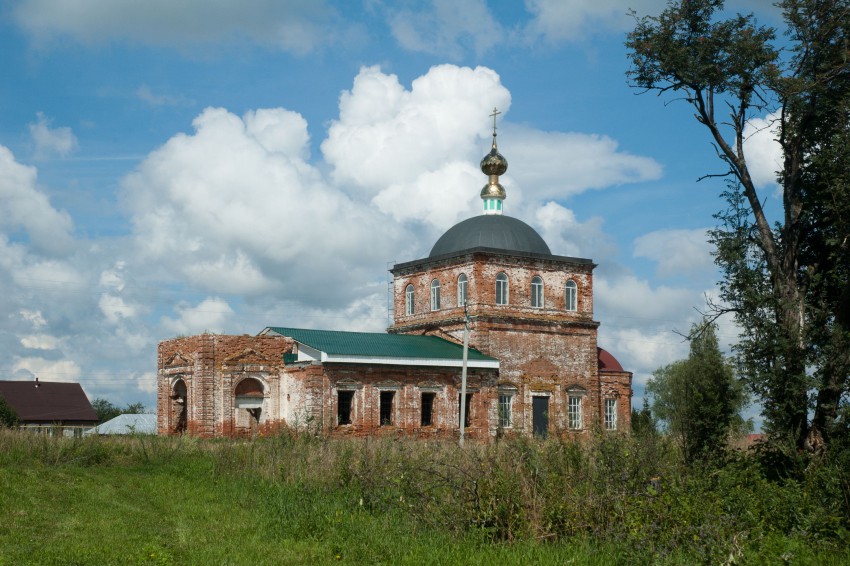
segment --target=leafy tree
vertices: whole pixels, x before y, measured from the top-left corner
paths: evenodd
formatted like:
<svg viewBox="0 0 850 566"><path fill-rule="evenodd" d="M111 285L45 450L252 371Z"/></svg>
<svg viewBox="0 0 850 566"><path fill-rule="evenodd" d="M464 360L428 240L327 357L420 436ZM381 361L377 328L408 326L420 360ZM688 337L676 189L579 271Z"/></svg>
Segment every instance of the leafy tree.
<svg viewBox="0 0 850 566"><path fill-rule="evenodd" d="M121 414L121 410L109 401L103 398L96 398L91 404L95 411L99 422L102 423L112 419Z"/></svg>
<svg viewBox="0 0 850 566"><path fill-rule="evenodd" d="M671 3L659 16L639 18L627 41L632 66L628 76L634 86L660 94L673 92L693 108L697 121L707 129L716 152L728 170L715 176L727 177L726 209L716 216L723 224L712 233L717 263L725 273L719 289L724 306L713 305L715 316L732 311L744 333L735 348L741 374L761 400L768 429L777 435L793 438L799 447L809 447L829 438L843 394L847 392L850 369L850 296L847 285L850 268L850 191L848 187L850 142L850 0L784 0L780 3L787 26L788 48L781 51L774 47L775 30L759 26L752 15L718 19L723 0L684 0ZM765 196L758 192L750 172L744 137L753 117L770 116L782 151L782 165L776 176L781 192L782 214L773 222L764 208Z"/></svg>
<svg viewBox="0 0 850 566"><path fill-rule="evenodd" d="M645 396L643 400L643 405L641 409L632 408L631 417L631 428L632 434L639 437L648 436L653 436L657 434L657 425L655 419L652 414L647 398Z"/></svg>
<svg viewBox="0 0 850 566"><path fill-rule="evenodd" d="M140 402L128 404L126 408L122 410L122 414L144 414L146 411L145 406Z"/></svg>
<svg viewBox="0 0 850 566"><path fill-rule="evenodd" d="M679 442L687 459L691 460L715 454L725 448L729 434L744 427L740 412L748 402L743 386L734 376L733 368L724 358L718 346L715 324L701 324L694 327L705 329L691 340L689 357L656 370L647 385L647 391L653 398L652 411Z"/></svg>
<svg viewBox="0 0 850 566"><path fill-rule="evenodd" d="M13 427L17 426L19 419L17 414L13 407L8 404L2 396L0 396L0 427Z"/></svg>
<svg viewBox="0 0 850 566"><path fill-rule="evenodd" d="M139 402L130 404L123 409L107 400L103 398L97 398L91 403L97 415L99 423L102 423L112 419L122 414L141 414L145 412L145 408L143 404Z"/></svg>

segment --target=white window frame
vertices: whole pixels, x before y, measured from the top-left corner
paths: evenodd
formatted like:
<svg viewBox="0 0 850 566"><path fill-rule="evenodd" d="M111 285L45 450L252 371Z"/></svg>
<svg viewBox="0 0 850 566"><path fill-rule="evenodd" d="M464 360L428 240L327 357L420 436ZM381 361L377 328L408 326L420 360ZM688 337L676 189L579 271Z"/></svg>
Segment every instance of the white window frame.
<svg viewBox="0 0 850 566"><path fill-rule="evenodd" d="M604 424L606 430L617 430L617 400L614 398L606 398L604 401Z"/></svg>
<svg viewBox="0 0 850 566"><path fill-rule="evenodd" d="M512 416L513 394L504 392L500 392L498 398L498 420L500 428L512 428Z"/></svg>
<svg viewBox="0 0 850 566"><path fill-rule="evenodd" d="M495 287L495 297L497 305L509 305L509 281L505 272L501 272L496 276Z"/></svg>
<svg viewBox="0 0 850 566"><path fill-rule="evenodd" d="M577 311L577 284L571 279L566 282L565 289L565 307L567 311Z"/></svg>
<svg viewBox="0 0 850 566"><path fill-rule="evenodd" d="M582 402L583 396L577 395L568 395L568 427L572 430L581 430L583 427Z"/></svg>
<svg viewBox="0 0 850 566"><path fill-rule="evenodd" d="M531 281L531 306L534 308L544 308L544 288L543 279L539 276L534 276Z"/></svg>
<svg viewBox="0 0 850 566"><path fill-rule="evenodd" d="M436 311L440 310L440 284L437 279L433 279L430 286L431 306L431 311Z"/></svg>
<svg viewBox="0 0 850 566"><path fill-rule="evenodd" d="M457 303L458 307L466 306L467 302L467 296L468 280L467 276L463 273L461 273L458 278L457 289Z"/></svg>
<svg viewBox="0 0 850 566"><path fill-rule="evenodd" d="M414 314L415 309L414 294L414 288L412 284L408 284L405 290L405 315L409 316Z"/></svg>

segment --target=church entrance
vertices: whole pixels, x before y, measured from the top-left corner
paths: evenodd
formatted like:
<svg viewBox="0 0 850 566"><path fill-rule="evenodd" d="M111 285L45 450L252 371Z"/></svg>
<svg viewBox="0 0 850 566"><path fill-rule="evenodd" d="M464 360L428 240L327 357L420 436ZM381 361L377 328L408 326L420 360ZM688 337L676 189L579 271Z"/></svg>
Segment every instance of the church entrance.
<svg viewBox="0 0 850 566"><path fill-rule="evenodd" d="M549 415L549 398L542 396L532 396L533 428L533 433L535 437L546 439L548 433L549 423L548 419Z"/></svg>
<svg viewBox="0 0 850 566"><path fill-rule="evenodd" d="M235 390L235 423L237 433L253 435L257 433L261 419L263 400L264 400L263 385L259 380L252 378L247 378L240 381Z"/></svg>
<svg viewBox="0 0 850 566"><path fill-rule="evenodd" d="M171 408L171 432L177 434L181 434L185 432L187 427L187 389L186 384L182 379L178 379L173 386L171 398L172 403Z"/></svg>

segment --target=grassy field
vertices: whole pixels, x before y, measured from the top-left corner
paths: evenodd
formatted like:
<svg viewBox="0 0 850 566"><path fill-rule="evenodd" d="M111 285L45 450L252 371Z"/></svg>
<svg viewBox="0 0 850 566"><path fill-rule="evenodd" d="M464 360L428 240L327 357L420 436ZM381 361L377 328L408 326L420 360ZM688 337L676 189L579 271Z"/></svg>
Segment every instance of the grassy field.
<svg viewBox="0 0 850 566"><path fill-rule="evenodd" d="M186 438L117 438L56 439L0 430L0 564L498 564L616 564L749 563L850 564L843 505L810 500L806 487L754 477L749 467L680 482L672 478L674 464L625 438L588 447L556 442L513 441L461 450L453 445L408 441L332 440L285 436L253 441L202 441ZM659 472L661 480L649 482L632 476L643 471Z"/></svg>

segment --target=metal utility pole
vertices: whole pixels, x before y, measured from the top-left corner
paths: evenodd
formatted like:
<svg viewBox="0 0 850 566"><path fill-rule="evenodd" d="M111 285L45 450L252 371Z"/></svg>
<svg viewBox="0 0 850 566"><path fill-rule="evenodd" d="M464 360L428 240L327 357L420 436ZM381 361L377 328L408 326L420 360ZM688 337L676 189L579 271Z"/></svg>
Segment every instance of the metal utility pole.
<svg viewBox="0 0 850 566"><path fill-rule="evenodd" d="M463 347L462 373L461 380L460 417L459 438L459 444L462 448L464 444L465 434L466 406L467 372L468 351L469 329L469 318L467 305L464 305L464 324Z"/></svg>

